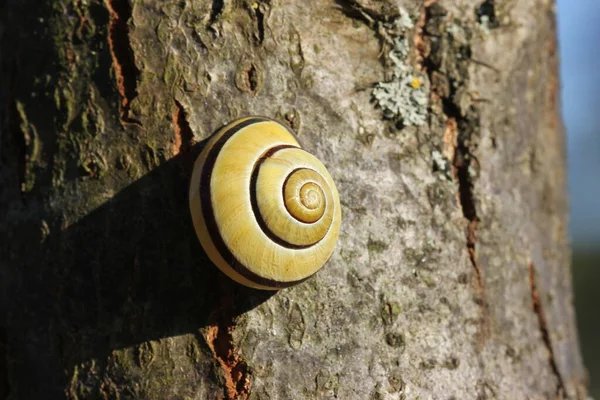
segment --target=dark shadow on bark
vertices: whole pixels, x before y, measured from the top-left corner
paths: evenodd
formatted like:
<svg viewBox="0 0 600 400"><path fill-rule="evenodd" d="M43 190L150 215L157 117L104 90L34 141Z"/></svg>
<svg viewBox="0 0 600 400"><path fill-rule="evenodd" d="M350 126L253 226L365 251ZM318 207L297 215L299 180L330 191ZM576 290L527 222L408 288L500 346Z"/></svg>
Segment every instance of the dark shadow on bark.
<svg viewBox="0 0 600 400"><path fill-rule="evenodd" d="M41 293L21 293L16 285L10 288L15 300L23 297L27 300L28 315L19 315L22 337L12 339L16 349L28 349L18 363L24 368L32 363L35 352L50 352L44 355L56 365L39 368L47 374L37 380L39 387L27 389L20 385L19 395L38 399L42 387L57 389L56 393L46 392L46 398L55 398L67 386L79 363L95 361L101 376L107 358L112 351L148 341L195 332L218 319L230 320L267 300L274 293L246 288L224 277L205 255L192 226L188 203L188 188L190 171L184 171L181 155L170 160L127 187L106 203L79 221L56 233L52 232L43 243L40 254L34 250L23 261L23 267L42 270L39 285L27 284L28 290L39 286ZM45 259L45 265L34 267L35 260ZM100 383L92 379L91 387Z"/></svg>

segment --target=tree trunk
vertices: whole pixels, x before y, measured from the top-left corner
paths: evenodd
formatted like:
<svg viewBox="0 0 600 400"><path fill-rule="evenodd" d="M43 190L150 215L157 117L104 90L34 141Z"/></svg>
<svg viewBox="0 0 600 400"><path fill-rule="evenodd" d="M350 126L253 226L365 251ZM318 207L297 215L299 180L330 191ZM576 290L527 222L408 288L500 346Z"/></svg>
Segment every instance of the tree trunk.
<svg viewBox="0 0 600 400"><path fill-rule="evenodd" d="M2 73L1 192L0 398L21 399L218 399L525 399L586 398L585 375L578 347L569 264L564 132L560 121L554 8L553 1L467 0L313 0L309 2L273 0L134 0L1 0ZM191 167L205 138L231 119L254 114L269 116L290 124L308 150L324 161L339 188L343 209L342 233L334 255L323 270L303 284L273 293L243 288L220 273L204 254L192 227L186 198Z"/></svg>

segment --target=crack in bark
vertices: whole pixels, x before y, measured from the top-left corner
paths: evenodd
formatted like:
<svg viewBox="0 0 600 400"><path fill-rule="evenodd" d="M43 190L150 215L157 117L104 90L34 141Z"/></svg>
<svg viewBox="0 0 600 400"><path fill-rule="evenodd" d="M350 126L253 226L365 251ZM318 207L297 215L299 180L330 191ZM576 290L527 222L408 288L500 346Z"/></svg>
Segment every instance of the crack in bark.
<svg viewBox="0 0 600 400"><path fill-rule="evenodd" d="M73 4L73 9L79 18L78 25L75 30L71 34L71 41L74 41L77 34L78 40L83 37L83 29L87 21L87 18L85 14L84 8L82 5L82 0L76 0Z"/></svg>
<svg viewBox="0 0 600 400"><path fill-rule="evenodd" d="M529 273L529 281L532 300L531 307L534 312L537 316L540 331L545 347L547 348L550 367L557 380L556 395L558 400L566 397L566 392L563 380L558 368L555 357L544 311L542 307L540 295L537 286L535 278L535 268L532 262L528 264Z"/></svg>
<svg viewBox="0 0 600 400"><path fill-rule="evenodd" d="M220 366L223 373L224 383L224 400L247 400L250 394L251 382L251 372L247 363L243 360L233 337L233 332L237 323L236 316L235 294L233 292L233 284L226 276L219 276L219 287L215 301L220 303L210 318L210 323L203 331L205 340L215 359Z"/></svg>
<svg viewBox="0 0 600 400"><path fill-rule="evenodd" d="M246 78L248 83L249 91L253 93L257 90L258 86L258 81L257 70L254 64L251 64L249 69L245 71L246 73Z"/></svg>
<svg viewBox="0 0 600 400"><path fill-rule="evenodd" d="M225 382L224 394L226 399L231 400L248 399L250 392L250 374L248 366L241 358L234 343L232 334L235 323L232 319L228 320L223 317L223 320L210 326L206 329L205 336L206 341L215 358L220 365L224 374Z"/></svg>
<svg viewBox="0 0 600 400"><path fill-rule="evenodd" d="M184 108L180 102L174 99L175 105L172 116L174 128L174 141L171 150L172 156L182 155L186 158L188 158L189 153L195 142L193 132L190 127L189 123L187 119L187 114ZM185 160L186 164L190 160Z"/></svg>
<svg viewBox="0 0 600 400"><path fill-rule="evenodd" d="M257 28L256 39L258 45L262 45L264 41L265 37L265 11L262 4L256 3L255 2L256 6L252 5L252 10L254 11L254 15L256 19ZM268 4L265 6L268 7Z"/></svg>
<svg viewBox="0 0 600 400"><path fill-rule="evenodd" d="M427 74L432 85L431 103L440 103L446 120L446 130L444 134L444 154L452 164L454 176L458 183L457 198L464 217L468 221L466 236L466 245L471 263L475 271L479 289L483 291L483 281L481 267L477 260L476 246L477 240L477 231L480 220L476 210L473 180L478 162L473 154L476 147L474 140L478 126L479 114L474 104L465 109L460 105L458 89L463 87L468 79L468 70L465 65L471 61L471 52L468 42L462 43L446 33L441 36L431 34L431 32L446 32L444 27L450 24L459 24L434 0L428 0L424 5L415 32L414 43L417 61ZM436 48L432 55L432 47ZM441 51L445 49L446 55Z"/></svg>
<svg viewBox="0 0 600 400"><path fill-rule="evenodd" d="M217 22L217 21L219 17L223 12L225 5L225 0L213 0L210 15L209 22L209 26L212 25Z"/></svg>
<svg viewBox="0 0 600 400"><path fill-rule="evenodd" d="M477 230L479 222L479 218L475 207L473 185L469 171L471 160L469 151L460 141L456 149L453 164L455 175L458 180L458 192L459 202L464 216L468 221L467 232L466 236L467 242L467 248L471 264L475 270L478 284L480 288L483 288L483 281L481 268L477 260L476 248L477 236Z"/></svg>
<svg viewBox="0 0 600 400"><path fill-rule="evenodd" d="M139 75L139 71L136 66L132 47L130 42L128 22L132 15L132 9L128 0L105 0L109 13L108 42L112 58L117 80L117 86L121 100L121 113L120 117L122 122L131 123L141 126L140 122L129 117L129 113L132 100L138 95L137 88L137 79Z"/></svg>
<svg viewBox="0 0 600 400"><path fill-rule="evenodd" d="M479 113L473 105L466 113L457 102L457 91L468 78L468 71L464 66L472 60L470 46L460 43L453 43L454 39L437 36L435 40L450 42L447 48L456 52L453 58L448 57L449 63L442 68L441 60L433 60L431 56L431 45L428 38L435 35L428 33L426 28L431 21L440 26L448 23L445 19L450 16L443 7L438 4L436 0L425 0L418 20L416 24L413 39L415 59L419 69L426 72L431 82L442 81L441 85L432 85L432 102L441 101L443 112L447 119L446 124L448 129L454 130L448 138L444 137L446 148L444 153L452 165L455 178L458 182L458 201L464 217L468 221L466 237L466 244L471 264L475 270L479 289L483 291L483 281L481 268L477 260L476 246L478 225L480 220L476 211L472 177L476 159L472 152L475 147L472 140L478 126ZM348 17L364 21L377 32L376 25L379 17L375 12L364 7L356 0L336 0ZM442 69L454 69L450 72L444 70L449 76L440 73ZM441 53L442 47L438 44L437 52Z"/></svg>
<svg viewBox="0 0 600 400"><path fill-rule="evenodd" d="M392 1L372 2L360 0L335 0L336 4L340 7L341 11L347 16L352 19L365 22L372 30L375 22L388 22L397 19L400 15L400 8Z"/></svg>

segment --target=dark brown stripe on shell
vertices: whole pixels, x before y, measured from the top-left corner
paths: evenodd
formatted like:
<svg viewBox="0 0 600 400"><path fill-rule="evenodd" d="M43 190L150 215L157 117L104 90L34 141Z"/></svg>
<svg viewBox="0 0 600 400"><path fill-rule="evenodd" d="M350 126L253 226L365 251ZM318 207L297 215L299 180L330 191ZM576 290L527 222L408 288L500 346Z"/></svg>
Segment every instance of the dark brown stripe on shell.
<svg viewBox="0 0 600 400"><path fill-rule="evenodd" d="M223 238L218 228L212 206L211 193L211 178L215 163L222 148L229 139L242 129L252 124L262 122L277 122L266 118L255 117L244 121L232 127L217 140L212 148L208 149L208 154L202 169L200 181L200 199L202 211L208 232L217 250L226 262L238 273L250 281L263 286L274 288L283 288L292 286L302 282L310 277L295 281L287 282L276 281L262 277L251 271L238 260L235 257L225 243Z"/></svg>
<svg viewBox="0 0 600 400"><path fill-rule="evenodd" d="M278 236L269 229L259 209L258 205L256 185L261 164L267 159L272 156L278 151L285 149L292 148L299 149L298 147L289 145L279 145L270 149L261 156L256 162L253 168L250 185L250 196L252 209L257 221L257 222L261 229L269 239L283 247L291 249L302 249L310 247L315 244L303 245L296 245L288 242Z"/></svg>

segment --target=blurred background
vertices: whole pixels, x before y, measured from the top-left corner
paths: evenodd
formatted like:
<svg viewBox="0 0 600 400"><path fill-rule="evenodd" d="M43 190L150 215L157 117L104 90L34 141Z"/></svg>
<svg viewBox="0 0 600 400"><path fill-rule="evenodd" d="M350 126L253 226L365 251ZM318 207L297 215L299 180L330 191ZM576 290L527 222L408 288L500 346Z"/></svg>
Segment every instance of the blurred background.
<svg viewBox="0 0 600 400"><path fill-rule="evenodd" d="M590 396L600 400L600 130L600 23L600 0L557 0L558 35L561 60L562 102L562 112L567 134L571 220L570 226L573 248L573 269L575 289L575 299L580 339L584 360L590 376Z"/></svg>

